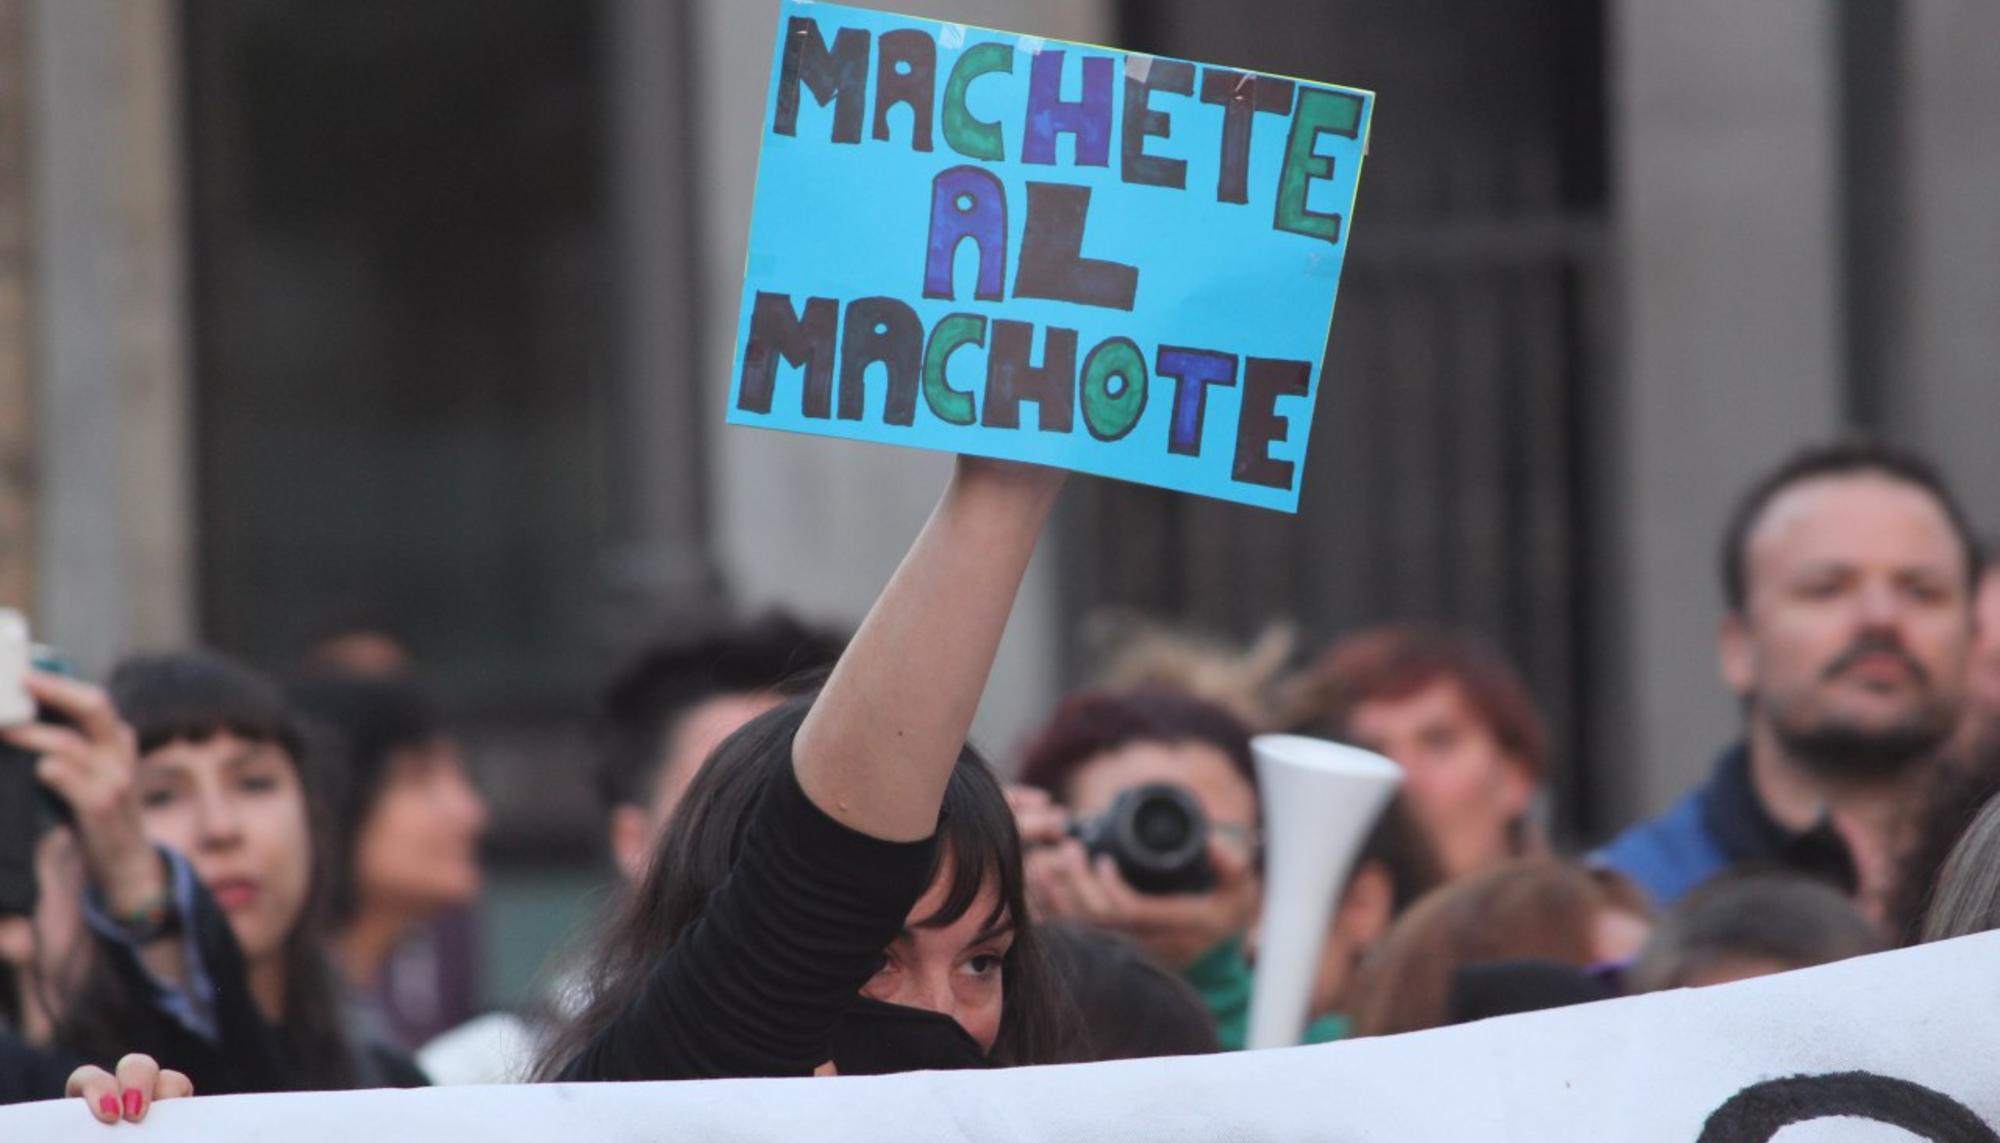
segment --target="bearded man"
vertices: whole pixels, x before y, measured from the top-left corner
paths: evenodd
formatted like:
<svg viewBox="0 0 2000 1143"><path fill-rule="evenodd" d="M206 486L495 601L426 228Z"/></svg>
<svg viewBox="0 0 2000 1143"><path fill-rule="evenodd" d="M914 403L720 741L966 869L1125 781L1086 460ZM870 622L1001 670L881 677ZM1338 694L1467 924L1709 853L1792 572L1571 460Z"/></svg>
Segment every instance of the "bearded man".
<svg viewBox="0 0 2000 1143"><path fill-rule="evenodd" d="M1743 736L1723 752L1710 779L1660 818L1632 827L1597 855L1599 861L1636 879L1664 906L1726 868L1783 867L1825 877L1852 893L1865 912L1878 916L1894 883L1912 809L1965 707L1967 661L1974 631L1972 593L1980 568L1979 550L1966 518L1935 468L1921 457L1867 442L1846 442L1803 450L1755 485L1738 505L1723 539L1722 576L1727 606L1717 641L1722 679L1740 699L1745 717Z"/></svg>

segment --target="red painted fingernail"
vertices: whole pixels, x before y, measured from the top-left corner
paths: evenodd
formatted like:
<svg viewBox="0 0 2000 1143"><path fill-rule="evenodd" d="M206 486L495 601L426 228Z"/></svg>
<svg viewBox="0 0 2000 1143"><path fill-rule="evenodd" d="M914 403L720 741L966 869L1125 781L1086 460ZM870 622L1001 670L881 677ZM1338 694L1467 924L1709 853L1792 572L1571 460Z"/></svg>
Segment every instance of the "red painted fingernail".
<svg viewBox="0 0 2000 1143"><path fill-rule="evenodd" d="M118 1098L114 1095L107 1093L100 1098L99 1105L100 1112L105 1118L115 1119L119 1114Z"/></svg>
<svg viewBox="0 0 2000 1143"><path fill-rule="evenodd" d="M137 1118L141 1113L143 1108L143 1096L140 1090L135 1088L126 1090L124 1094L124 1107L127 1117Z"/></svg>

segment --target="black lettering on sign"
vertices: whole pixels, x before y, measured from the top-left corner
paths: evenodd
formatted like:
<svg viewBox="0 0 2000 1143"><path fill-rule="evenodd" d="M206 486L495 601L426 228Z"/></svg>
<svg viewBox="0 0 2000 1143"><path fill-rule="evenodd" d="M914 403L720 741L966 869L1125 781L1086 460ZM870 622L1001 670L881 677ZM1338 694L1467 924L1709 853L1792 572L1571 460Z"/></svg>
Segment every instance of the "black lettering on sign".
<svg viewBox="0 0 2000 1143"><path fill-rule="evenodd" d="M886 367L885 423L904 426L912 424L922 369L924 331L920 320L910 306L892 297L858 298L847 306L843 328L838 389L838 418L857 421L864 417L866 371L878 363Z"/></svg>
<svg viewBox="0 0 2000 1143"><path fill-rule="evenodd" d="M1288 439L1288 420L1275 412L1275 402L1279 396L1305 395L1310 392L1311 365L1306 362L1251 357L1246 359L1243 399L1240 406L1236 449L1231 474L1236 481L1289 490L1292 486L1295 467L1293 462L1276 460L1269 455L1270 444Z"/></svg>
<svg viewBox="0 0 2000 1143"><path fill-rule="evenodd" d="M1153 60L1144 69L1142 79L1134 75L1134 57L1128 56L1122 125L1121 176L1125 182L1179 189L1185 189L1186 161L1151 155L1144 152L1147 137L1167 137L1171 131L1171 114L1150 107L1150 97L1154 90L1188 96L1194 89L1194 65L1185 61Z"/></svg>
<svg viewBox="0 0 2000 1143"><path fill-rule="evenodd" d="M1028 201L1014 295L1131 311L1134 305L1138 272L1135 266L1114 261L1083 257L1081 251L1092 193L1089 187L1028 181Z"/></svg>
<svg viewBox="0 0 2000 1143"><path fill-rule="evenodd" d="M1291 81L1271 76L1262 76L1220 68L1205 68L1202 74L1200 100L1223 107L1224 113L1217 201L1241 204L1248 203L1247 173L1254 114L1259 113L1288 115L1292 112L1295 84Z"/></svg>
<svg viewBox="0 0 2000 1143"><path fill-rule="evenodd" d="M1797 1076L1757 1083L1728 1099L1706 1122L1697 1143L1768 1143L1788 1126L1831 1118L1857 1118L1894 1126L1933 1143L2000 1143L2000 1135L1969 1109L1945 1094L1909 1081L1857 1071L1813 1076Z"/></svg>
<svg viewBox="0 0 2000 1143"><path fill-rule="evenodd" d="M911 144L914 150L927 153L933 149L932 137L936 63L936 45L930 34L922 30L903 29L884 33L879 40L879 58L876 81L873 137L877 140L889 140L888 111L898 104L909 106L912 116Z"/></svg>
<svg viewBox="0 0 2000 1143"><path fill-rule="evenodd" d="M805 370L801 409L805 416L825 419L830 416L836 333L839 307L834 298L808 298L801 312L795 312L789 295L758 291L754 301L738 394L738 407L747 412L770 414L779 360Z"/></svg>
<svg viewBox="0 0 2000 1143"><path fill-rule="evenodd" d="M1078 331L1051 327L1045 333L1043 363L1037 367L1031 361L1034 327L1027 323L1005 320L993 321L982 425L988 428L1018 429L1021 425L1020 403L1033 400L1038 408L1038 431L1068 433L1073 427Z"/></svg>
<svg viewBox="0 0 2000 1143"><path fill-rule="evenodd" d="M784 135L795 135L800 102L800 83L810 90L819 104L835 103L832 143L860 143L870 55L870 34L862 29L840 28L829 51L815 19L794 16L788 24L772 131Z"/></svg>

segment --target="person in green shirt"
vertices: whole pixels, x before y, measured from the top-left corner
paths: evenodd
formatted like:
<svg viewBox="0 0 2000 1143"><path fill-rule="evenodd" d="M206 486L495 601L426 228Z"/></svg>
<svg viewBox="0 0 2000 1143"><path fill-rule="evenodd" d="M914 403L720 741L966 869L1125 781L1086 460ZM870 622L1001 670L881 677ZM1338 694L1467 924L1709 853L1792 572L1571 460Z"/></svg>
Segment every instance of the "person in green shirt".
<svg viewBox="0 0 2000 1143"><path fill-rule="evenodd" d="M1249 729L1228 711L1170 689L1144 688L1125 691L1085 691L1067 697L1028 745L1020 773L1022 785L1009 793L1024 840L1030 904L1040 917L1090 924L1126 934L1194 987L1215 1020L1218 1041L1226 1051L1243 1047L1253 983L1254 932L1260 900L1258 865L1259 812ZM1345 1006L1355 964L1401 909L1437 881L1435 859L1399 804L1392 804L1369 839L1334 915L1315 987L1307 1043L1338 1039L1346 1033ZM1192 796L1209 823L1208 861L1213 884L1203 891L1147 894L1131 886L1108 855L1093 857L1072 834L1072 824L1105 813L1121 793L1152 783L1176 784Z"/></svg>

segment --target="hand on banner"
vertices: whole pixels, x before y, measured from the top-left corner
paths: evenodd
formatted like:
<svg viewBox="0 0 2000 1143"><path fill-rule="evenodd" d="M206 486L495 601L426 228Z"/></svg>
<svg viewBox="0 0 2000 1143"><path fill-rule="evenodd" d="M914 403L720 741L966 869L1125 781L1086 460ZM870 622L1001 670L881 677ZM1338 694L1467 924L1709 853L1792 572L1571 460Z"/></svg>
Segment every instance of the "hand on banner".
<svg viewBox="0 0 2000 1143"><path fill-rule="evenodd" d="M190 1078L178 1071L163 1068L150 1056L135 1053L124 1056L117 1062L115 1074L93 1064L77 1068L67 1080L65 1096L82 1098L99 1121L108 1124L124 1121L138 1123L144 1119L152 1103L159 1100L189 1097L194 1094Z"/></svg>

